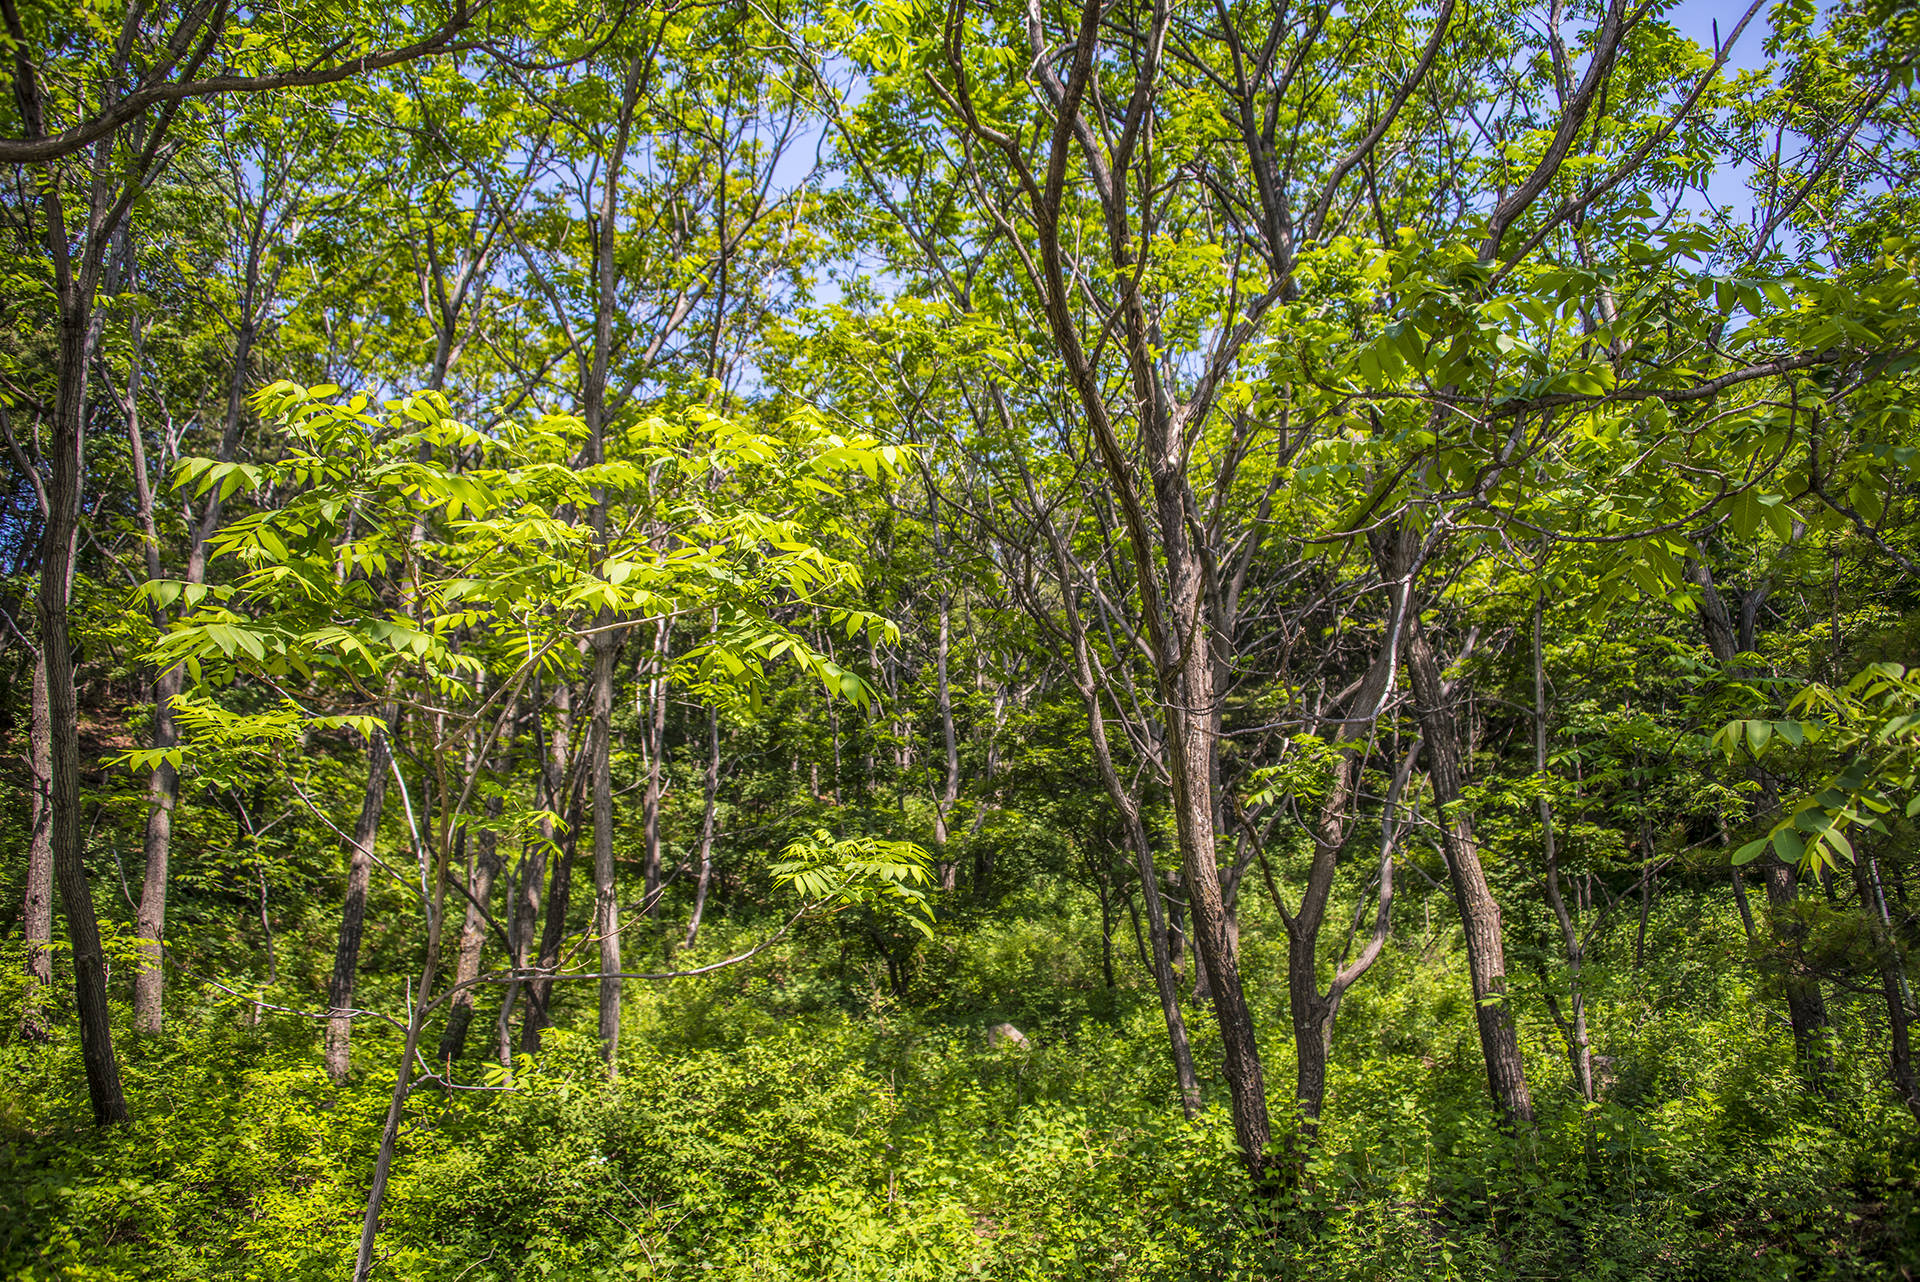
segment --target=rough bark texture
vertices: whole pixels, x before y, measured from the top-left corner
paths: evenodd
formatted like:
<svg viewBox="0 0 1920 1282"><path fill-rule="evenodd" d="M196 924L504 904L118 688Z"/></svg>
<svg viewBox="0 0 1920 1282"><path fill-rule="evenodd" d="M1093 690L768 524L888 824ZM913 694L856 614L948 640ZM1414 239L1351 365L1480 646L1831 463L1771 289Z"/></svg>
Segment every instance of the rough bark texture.
<svg viewBox="0 0 1920 1282"><path fill-rule="evenodd" d="M48 1034L44 1008L52 985L53 867L51 836L51 731L47 703L47 686L44 650L34 656L30 758L33 779L30 800L30 833L22 920L26 951L26 984L20 1028L23 1037L38 1041Z"/></svg>
<svg viewBox="0 0 1920 1282"><path fill-rule="evenodd" d="M353 996L373 863L373 851L386 798L391 767L388 731L374 734L368 748L368 775L361 808L351 836L347 880L335 959L328 992L329 1018L325 1037L324 1064L329 1077L337 1083L345 1079L350 1069ZM390 728L397 717L389 708L385 720Z"/></svg>

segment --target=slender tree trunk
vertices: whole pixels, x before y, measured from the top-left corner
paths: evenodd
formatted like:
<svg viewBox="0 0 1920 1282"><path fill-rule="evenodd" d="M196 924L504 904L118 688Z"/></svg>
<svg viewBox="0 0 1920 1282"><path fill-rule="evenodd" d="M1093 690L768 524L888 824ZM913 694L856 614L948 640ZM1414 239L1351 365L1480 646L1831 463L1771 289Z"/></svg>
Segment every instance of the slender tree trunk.
<svg viewBox="0 0 1920 1282"><path fill-rule="evenodd" d="M1531 1129L1533 1113L1517 1031L1508 999L1501 911L1481 866L1471 815L1463 801L1458 719L1446 698L1439 665L1418 619L1417 602L1407 610L1407 663L1442 831L1454 899L1462 921L1478 1028L1492 1099L1506 1127Z"/></svg>
<svg viewBox="0 0 1920 1282"><path fill-rule="evenodd" d="M621 969L620 919L613 845L613 805L610 754L614 656L612 633L603 631L594 637L591 746L593 869L595 893L594 930L598 943L601 974L611 976ZM598 999L598 1033L610 1075L616 1072L622 989L622 980L606 977L600 981Z"/></svg>
<svg viewBox="0 0 1920 1282"><path fill-rule="evenodd" d="M1086 712L1091 752L1106 791L1121 816L1141 884L1151 946L1150 968L1162 1008L1183 1111L1189 1121L1199 1113L1202 1102L1187 1031L1179 1003L1178 979L1173 965L1172 938L1150 841L1135 798L1122 781L1112 759L1099 686L1083 618L1075 601L1076 588L1065 543L1048 519L1044 526L1062 596L1063 615L1074 664L1074 679Z"/></svg>
<svg viewBox="0 0 1920 1282"><path fill-rule="evenodd" d="M1825 1043L1828 1018L1818 979L1801 971L1798 957L1806 930L1793 909L1797 894L1797 872L1768 848L1759 862L1769 906L1770 929L1775 941L1796 1055L1809 1085L1818 1088L1832 1067ZM1762 594L1742 594L1740 618L1737 625L1704 561L1691 557L1685 564L1686 577L1700 590L1698 605L1704 639L1717 661L1731 668L1740 652L1752 649L1758 602L1748 605L1748 597ZM1775 786L1765 772L1756 768L1748 772L1760 786L1767 812L1779 809Z"/></svg>
<svg viewBox="0 0 1920 1282"><path fill-rule="evenodd" d="M716 706L708 709L708 758L704 780L702 821L697 857L698 865L693 908L682 947L693 948L702 921L711 881L713 843L715 832L720 761L719 711Z"/></svg>
<svg viewBox="0 0 1920 1282"><path fill-rule="evenodd" d="M144 1034L159 1034L163 1019L163 944L173 812L178 794L177 770L164 759L155 765L148 781L148 812L143 841L143 877L136 922L137 937L151 942L142 947L143 958L134 979L135 1027ZM148 580L157 580L161 574L160 541L146 459L140 405L143 364L143 328L138 310L129 321L130 357L124 404L136 508ZM154 707L149 743L154 750L172 749L178 742L172 703L181 688L181 672L177 667L150 677L147 689ZM164 631L167 623L165 612L157 607L152 611L155 630ZM131 260L131 233L125 233L122 242L122 257Z"/></svg>
<svg viewBox="0 0 1920 1282"><path fill-rule="evenodd" d="M663 762L668 694L666 667L671 645L670 621L663 616L657 623L650 668L647 742L648 748L646 785L643 796L644 860L644 914L651 919L657 919L663 881L661 826Z"/></svg>
<svg viewBox="0 0 1920 1282"><path fill-rule="evenodd" d="M1920 1084L1912 1061L1909 1012L1911 1001L1904 956L1893 933L1877 863L1865 850L1858 850L1853 865L1863 913L1868 923L1888 1014L1890 1080L1902 1102L1920 1122Z"/></svg>
<svg viewBox="0 0 1920 1282"><path fill-rule="evenodd" d="M539 693L533 698L536 738L541 757L543 807L551 814L539 821L539 839L523 862L517 884L509 929L514 969L525 970L533 958L534 934L542 906L542 882L547 874L547 862L559 848L555 814L565 826L571 795L568 778L571 749L571 689L562 682L553 692L554 723L552 731L544 736L539 734L541 711ZM538 1047L540 1014L544 1009L544 994L536 1001L529 991L527 1012L523 1018L523 1041L530 1052ZM522 991L521 983L510 984L502 1008L501 1053L504 1059L509 1058L511 1041L505 1020Z"/></svg>
<svg viewBox="0 0 1920 1282"><path fill-rule="evenodd" d="M59 361L38 606L47 693L50 839L53 874L71 942L82 1050L94 1118L98 1125L122 1123L129 1118L113 1047L106 987L106 965L84 863L77 705L69 629L68 609L83 476L83 440L87 371L96 336L89 303L68 298L61 309Z"/></svg>
<svg viewBox="0 0 1920 1282"><path fill-rule="evenodd" d="M329 1018L325 1037L324 1064L329 1076L336 1084L345 1080L350 1070L353 997L366 914L366 902L371 882L374 849L388 788L392 762L389 737L397 727L398 711L392 704L383 710L383 722L388 728L372 736L367 752L368 774L361 808L352 833L347 882L335 959L328 992Z"/></svg>
<svg viewBox="0 0 1920 1282"><path fill-rule="evenodd" d="M53 979L52 958L54 881L51 836L51 727L47 701L47 684L44 650L36 651L32 678L30 755L33 779L30 800L30 833L23 915L26 956L26 988L20 1030L27 1040L43 1040L48 1034L45 1009Z"/></svg>
<svg viewBox="0 0 1920 1282"><path fill-rule="evenodd" d="M546 911L536 969L549 973L559 964L561 947L566 935L566 922L570 906L572 869L577 850L581 816L577 798L570 798L567 810L567 831L553 864L547 896ZM540 1051L542 1031L551 1021L550 1003L554 980L550 973L533 978L527 986L528 1009L523 1021L521 1045L523 1052L531 1054Z"/></svg>
<svg viewBox="0 0 1920 1282"><path fill-rule="evenodd" d="M1810 1086L1820 1088L1831 1074L1832 1062L1826 1039L1829 1020L1818 979L1802 969L1799 955L1807 932L1796 911L1797 881L1794 869L1769 850L1762 855L1761 868L1778 950L1784 991L1797 1058Z"/></svg>
<svg viewBox="0 0 1920 1282"><path fill-rule="evenodd" d="M582 418L587 430L589 460L597 466L606 462L605 432L607 386L613 346L612 323L618 305L616 256L620 186L637 101L647 62L644 52L630 59L624 79L613 143L603 175L594 237L594 327L592 345L581 387ZM595 890L594 931L598 941L601 973L608 976L620 970L620 927L613 843L613 804L611 770L611 722L616 644L611 611L601 610L592 643L590 774L592 791L593 866ZM616 1074L622 983L609 977L599 983L598 1030L609 1075ZM598 491L592 517L597 553L603 560L609 553L610 498Z"/></svg>
<svg viewBox="0 0 1920 1282"><path fill-rule="evenodd" d="M482 909L490 900L494 881L503 864L497 849L497 835L489 828L482 828L474 841L476 853L467 882L468 893L453 980L455 993L449 1000L448 1014L438 1051L438 1061L444 1065L461 1056L472 1018L475 993L472 983L479 976L486 937L486 923ZM501 805L499 797L494 795L487 804L488 819L497 818Z"/></svg>
<svg viewBox="0 0 1920 1282"><path fill-rule="evenodd" d="M959 761L949 675L951 594L943 589L938 593L938 627L936 657L936 699L942 727L945 772L941 792L935 803L934 836L936 865L941 889L951 891L957 886L958 864L949 857L949 818L957 800L959 788Z"/></svg>
<svg viewBox="0 0 1920 1282"><path fill-rule="evenodd" d="M1562 891L1552 804L1545 785L1549 782L1545 677L1542 643L1542 602L1537 599L1532 620L1535 753L1535 769L1541 784L1538 803L1546 870L1545 895L1559 930L1568 967L1569 1017L1562 1032L1578 1089L1586 1101L1596 1099L1582 977L1584 950L1579 931L1566 905Z"/></svg>
<svg viewBox="0 0 1920 1282"><path fill-rule="evenodd" d="M163 946L173 813L177 797L177 771L164 760L155 766L148 783L148 815L143 838L144 870L136 924L137 938L149 942L142 945L143 960L134 977L134 1011L136 1028L144 1034L157 1035L163 1028L164 956ZM177 667L161 674L151 685L154 707L151 747L168 750L178 743L171 702L181 689L181 673Z"/></svg>
<svg viewBox="0 0 1920 1282"><path fill-rule="evenodd" d="M1217 858L1211 771L1216 690L1200 559L1189 539L1191 516L1182 457L1176 451L1168 423L1151 459L1160 538L1167 574L1166 628L1160 636L1160 691L1167 715L1167 762L1188 898L1189 921L1221 1033L1230 1107L1243 1160L1257 1179L1271 1170L1271 1131L1261 1062L1251 1016L1242 987L1236 946L1222 899ZM1153 549L1141 546L1134 554L1151 559Z"/></svg>

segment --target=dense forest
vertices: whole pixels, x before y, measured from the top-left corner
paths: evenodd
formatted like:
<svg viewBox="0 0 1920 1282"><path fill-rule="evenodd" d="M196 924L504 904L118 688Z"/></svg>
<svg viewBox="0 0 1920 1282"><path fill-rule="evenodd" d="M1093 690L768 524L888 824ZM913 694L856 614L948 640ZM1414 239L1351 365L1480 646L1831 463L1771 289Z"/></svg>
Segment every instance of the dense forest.
<svg viewBox="0 0 1920 1282"><path fill-rule="evenodd" d="M1663 0L658 0L191 0L169 5L0 0L0 419L8 458L0 521L0 1273L9 1279L1910 1278L1920 1272L1920 903L1920 99L1920 11L1905 0L1674 5Z"/></svg>

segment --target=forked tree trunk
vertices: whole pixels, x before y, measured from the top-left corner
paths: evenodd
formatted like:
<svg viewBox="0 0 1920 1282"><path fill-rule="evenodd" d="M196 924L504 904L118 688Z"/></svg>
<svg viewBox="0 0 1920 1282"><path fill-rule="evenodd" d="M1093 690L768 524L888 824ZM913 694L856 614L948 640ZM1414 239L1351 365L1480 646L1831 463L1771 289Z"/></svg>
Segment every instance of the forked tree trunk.
<svg viewBox="0 0 1920 1282"><path fill-rule="evenodd" d="M566 922L570 906L572 870L577 850L581 816L576 799L570 796L565 814L567 830L561 842L558 855L553 861L539 951L534 968L550 973L537 976L527 984L527 1010L522 1023L521 1050L530 1054L540 1051L543 1030L551 1021L550 1003L554 981L550 972L559 964L561 947L566 935Z"/></svg>

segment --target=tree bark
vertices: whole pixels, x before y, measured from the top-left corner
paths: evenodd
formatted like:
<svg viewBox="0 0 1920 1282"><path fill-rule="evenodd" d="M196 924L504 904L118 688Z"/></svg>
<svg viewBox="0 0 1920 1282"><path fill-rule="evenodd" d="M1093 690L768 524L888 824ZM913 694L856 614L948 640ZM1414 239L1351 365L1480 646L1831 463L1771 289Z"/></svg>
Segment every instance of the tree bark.
<svg viewBox="0 0 1920 1282"><path fill-rule="evenodd" d="M647 731L647 774L643 800L644 860L644 887L643 912L649 919L657 919L663 879L661 836L661 809L663 798L663 762L668 694L666 668L671 642L670 620L662 616L657 623L647 688L649 697Z"/></svg>
<svg viewBox="0 0 1920 1282"><path fill-rule="evenodd" d="M493 884L503 864L497 848L497 835L489 828L481 828L475 839L476 854L468 877L466 906L452 983L455 991L450 999L446 1023L438 1050L438 1061L445 1066L462 1055L472 1018L475 993L473 981L479 976L487 929L483 908L490 900ZM499 797L494 795L488 802L487 811L489 819L498 817L501 805Z"/></svg>
<svg viewBox="0 0 1920 1282"><path fill-rule="evenodd" d="M593 659L591 746L593 872L595 889L594 930L598 945L601 974L610 976L621 970L620 922L613 843L613 805L610 752L614 656L613 634L604 631L594 636ZM616 1073L623 982L615 977L600 980L598 998L598 1034L610 1076Z"/></svg>
<svg viewBox="0 0 1920 1282"><path fill-rule="evenodd" d="M935 857L940 886L944 891L952 891L957 885L958 864L949 857L949 818L957 800L959 788L959 757L949 675L951 595L943 586L938 594L938 628L936 652L936 700L942 729L945 772L941 791L935 802L934 831ZM932 515L938 531L938 516L936 508Z"/></svg>
<svg viewBox="0 0 1920 1282"><path fill-rule="evenodd" d="M1769 848L1759 860L1782 982L1797 1059L1810 1086L1819 1087L1832 1067L1824 1039L1829 1020L1818 979L1802 971L1797 960L1806 933L1793 908L1797 895L1797 872ZM1685 576L1699 590L1698 607L1704 638L1713 657L1731 669L1739 653L1752 648L1757 605L1747 606L1748 598L1765 593L1741 593L1741 615L1737 625L1705 561L1690 557L1685 564ZM1756 766L1747 772L1761 790L1763 814L1779 809L1774 783Z"/></svg>
<svg viewBox="0 0 1920 1282"><path fill-rule="evenodd" d="M1920 1082L1912 1062L1909 1012L1911 1001L1904 956L1892 928L1876 860L1863 849L1857 851L1853 865L1863 913L1867 921L1888 1014L1889 1040L1889 1077L1899 1099L1920 1122Z"/></svg>
<svg viewBox="0 0 1920 1282"><path fill-rule="evenodd" d="M83 475L83 436L87 373L95 338L89 287L86 299L64 298L61 310L59 361L38 606L47 695L50 843L54 880L68 928L84 1062L94 1120L103 1126L129 1120L113 1046L106 986L107 969L85 868L76 692L74 687L68 611Z"/></svg>
<svg viewBox="0 0 1920 1282"><path fill-rule="evenodd" d="M1584 962L1584 945L1562 893L1552 802L1545 788L1550 778L1548 768L1545 675L1542 642L1543 601L1536 599L1532 622L1535 754L1535 770L1541 786L1538 802L1545 866L1545 896L1561 935L1563 951L1568 963L1569 1018L1561 1032L1581 1097L1590 1102L1596 1099L1581 970Z"/></svg>
<svg viewBox="0 0 1920 1282"><path fill-rule="evenodd" d="M693 907L682 947L693 948L702 921L711 883L712 857L716 820L720 762L719 716L717 706L710 706L708 710L708 757L704 780L702 821L697 855L698 865Z"/></svg>
<svg viewBox="0 0 1920 1282"><path fill-rule="evenodd" d="M347 882L333 970L328 989L329 1016L323 1054L325 1070L335 1083L344 1082L350 1070L353 997L363 934L375 845L387 793L392 765L390 738L398 719L398 710L391 704L383 712L383 724L388 728L372 735L367 752L368 770L362 805L351 836Z"/></svg>
<svg viewBox="0 0 1920 1282"><path fill-rule="evenodd" d="M30 759L33 779L30 800L30 833L23 915L26 956L26 988L20 1027L23 1038L42 1041L49 1033L44 1010L52 983L53 863L51 836L51 737L44 649L35 653L32 681Z"/></svg>
<svg viewBox="0 0 1920 1282"><path fill-rule="evenodd" d="M1376 915L1378 939L1353 966L1343 968L1324 995L1318 979L1318 944L1349 829L1350 813L1364 767L1364 741L1389 689L1396 663L1388 640L1351 696L1340 705L1333 741L1342 753L1311 830L1313 854L1298 910L1290 914L1274 894L1287 932L1289 1006L1296 1047L1296 1105L1300 1129L1289 1165L1297 1178L1318 1135L1334 1019L1344 992L1372 965L1384 943L1385 913L1391 901L1391 838L1383 838L1380 911ZM1400 590L1391 590L1389 612L1397 610ZM1404 781L1404 771L1397 781L1391 805Z"/></svg>
<svg viewBox="0 0 1920 1282"><path fill-rule="evenodd" d="M580 815L576 797L570 794L565 812L567 831L561 843L558 856L553 861L536 970L549 972L534 978L527 985L528 1008L522 1024L521 1048L524 1053L536 1053L540 1050L542 1032L550 1021L550 1002L553 985L552 970L558 965L571 899L572 866L577 852Z"/></svg>
<svg viewBox="0 0 1920 1282"><path fill-rule="evenodd" d="M1417 718L1422 729L1429 776L1439 812L1453 896L1462 921L1478 1029L1492 1099L1504 1125L1511 1129L1531 1129L1533 1111L1514 1019L1508 999L1501 910L1486 879L1480 860L1471 815L1463 801L1458 718L1447 699L1439 665L1419 619L1417 598L1406 611L1406 653Z"/></svg>

